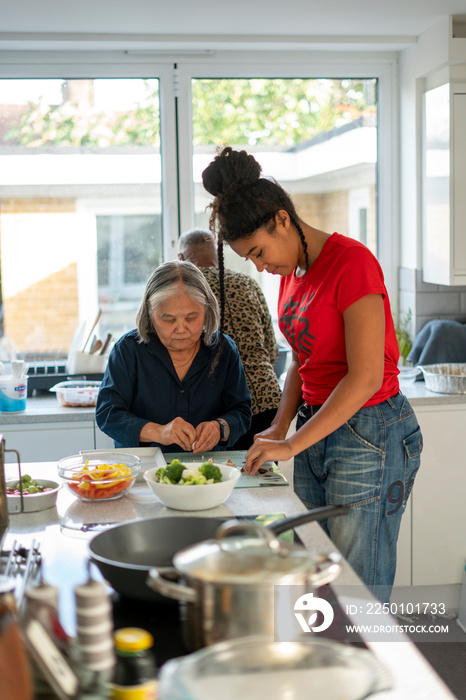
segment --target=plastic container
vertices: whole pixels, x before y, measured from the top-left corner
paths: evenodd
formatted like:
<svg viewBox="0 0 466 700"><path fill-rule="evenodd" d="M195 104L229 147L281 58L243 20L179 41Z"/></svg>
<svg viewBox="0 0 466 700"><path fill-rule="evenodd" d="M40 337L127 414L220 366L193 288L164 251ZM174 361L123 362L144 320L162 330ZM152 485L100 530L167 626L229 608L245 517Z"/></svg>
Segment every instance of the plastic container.
<svg viewBox="0 0 466 700"><path fill-rule="evenodd" d="M0 375L0 412L14 413L21 412L26 409L27 388L27 376L19 378L9 375Z"/></svg>
<svg viewBox="0 0 466 700"><path fill-rule="evenodd" d="M103 355L99 353L90 354L89 352L75 351L70 354L67 363L67 372L72 375L75 374L92 374L103 373L106 368L108 357L108 352Z"/></svg>
<svg viewBox="0 0 466 700"><path fill-rule="evenodd" d="M123 628L114 632L114 639L116 655L116 664L113 682L110 687L110 700L155 700L157 687L156 676L156 665L155 658L151 650L153 643L153 636L148 632L139 628Z"/></svg>
<svg viewBox="0 0 466 700"><path fill-rule="evenodd" d="M92 407L96 405L97 398L101 382L88 380L79 380L73 381L69 380L57 384L50 388L50 392L56 393L57 399L60 405L64 407Z"/></svg>

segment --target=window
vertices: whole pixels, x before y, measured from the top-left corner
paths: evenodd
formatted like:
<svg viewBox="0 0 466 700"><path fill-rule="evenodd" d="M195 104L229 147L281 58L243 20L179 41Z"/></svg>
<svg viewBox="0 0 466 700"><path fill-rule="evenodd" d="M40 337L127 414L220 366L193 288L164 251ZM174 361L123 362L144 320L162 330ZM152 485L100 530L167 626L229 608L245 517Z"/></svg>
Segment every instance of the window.
<svg viewBox="0 0 466 700"><path fill-rule="evenodd" d="M134 326L135 309L139 304L145 282L153 268L162 262L161 189L159 93L158 80L127 79L97 80L88 79L48 80L0 80L0 166L3 173L0 204L2 291L4 331L19 354L29 357L66 355L77 326L85 319L94 317L99 306L102 310L100 335L111 332L117 337Z"/></svg>
<svg viewBox="0 0 466 700"><path fill-rule="evenodd" d="M97 246L98 300L103 316L105 327L120 331L134 328L135 308L139 307L147 279L155 268L163 262L161 220L160 215L96 216Z"/></svg>
<svg viewBox="0 0 466 700"><path fill-rule="evenodd" d="M303 220L319 229L351 236L365 243L377 254L376 222L377 132L377 80L313 78L196 79L192 79L193 160L194 204L197 226L208 227L206 207L211 199L202 186L201 173L215 154L216 144L233 144L252 153L261 164L264 175L272 176L290 193ZM253 264L236 256L226 246L225 255L227 266L255 277L261 284L269 304L273 319L277 321L277 305L279 278L257 273ZM357 223L353 222L355 182L359 184L358 192L364 191L364 209L359 207ZM223 104L220 112L217 104Z"/></svg>
<svg viewBox="0 0 466 700"><path fill-rule="evenodd" d="M101 307L100 336L112 331L115 338L133 326L146 278L159 262L176 258L176 243L180 232L207 222L205 207L209 200L201 185L200 174L218 146L237 139L232 127L243 129L244 138L233 144L254 151L266 171L288 187L306 219L307 208L327 217L321 221L309 214L310 223L366 239L381 260L393 301L396 293L397 219L394 103L392 99L395 58L379 55L325 57L313 52L281 52L279 64L276 55L265 51L184 55L170 57L101 51L91 54L79 53L20 54L2 64L0 72L0 297L4 335L21 357L66 356L74 333L84 320L91 323ZM335 88L332 106L337 106L338 89L353 99L344 104L350 113L362 95L365 107L357 117L336 108L325 128L329 138L311 129L320 109L306 90L317 85L320 97L330 85ZM330 148L366 133L368 145L357 164L349 146L341 146L337 155L347 157L348 163L326 164ZM294 108L308 116L306 129L294 125L292 99L300 89L302 96ZM259 106L242 113L232 98L242 94L245 100L259 99ZM265 274L260 278L271 308L275 308L273 280ZM229 90L232 106L211 97L213 90ZM210 93L208 114L203 115L200 95Z"/></svg>

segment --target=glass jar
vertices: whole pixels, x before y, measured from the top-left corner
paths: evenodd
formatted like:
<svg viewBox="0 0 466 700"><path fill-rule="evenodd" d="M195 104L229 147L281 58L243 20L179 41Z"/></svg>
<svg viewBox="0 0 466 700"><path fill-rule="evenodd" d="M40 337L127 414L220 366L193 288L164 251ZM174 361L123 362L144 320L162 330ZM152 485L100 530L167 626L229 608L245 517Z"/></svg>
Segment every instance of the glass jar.
<svg viewBox="0 0 466 700"><path fill-rule="evenodd" d="M111 700L155 700L157 684L156 679L156 664L154 655L151 650L153 643L153 636L145 630L135 627L118 629L114 634L114 640L116 655L116 666L113 681L111 685L110 696Z"/></svg>

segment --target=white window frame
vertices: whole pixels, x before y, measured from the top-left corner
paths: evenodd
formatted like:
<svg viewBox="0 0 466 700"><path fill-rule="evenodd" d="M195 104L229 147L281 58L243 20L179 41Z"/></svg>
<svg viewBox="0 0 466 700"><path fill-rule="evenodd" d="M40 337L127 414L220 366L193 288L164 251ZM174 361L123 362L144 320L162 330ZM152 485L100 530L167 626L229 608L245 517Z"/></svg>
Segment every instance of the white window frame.
<svg viewBox="0 0 466 700"><path fill-rule="evenodd" d="M389 52L332 52L283 50L275 51L178 51L173 48L173 52L137 51L0 51L0 78L157 78L160 86L162 187L162 217L165 259L174 259L179 233L194 226L194 212L192 170L191 78L250 78L259 77L282 78L378 78L378 161L377 166L378 256L385 273L386 283L393 305L396 309L398 288L397 279L399 252L399 132L398 63L397 54Z"/></svg>

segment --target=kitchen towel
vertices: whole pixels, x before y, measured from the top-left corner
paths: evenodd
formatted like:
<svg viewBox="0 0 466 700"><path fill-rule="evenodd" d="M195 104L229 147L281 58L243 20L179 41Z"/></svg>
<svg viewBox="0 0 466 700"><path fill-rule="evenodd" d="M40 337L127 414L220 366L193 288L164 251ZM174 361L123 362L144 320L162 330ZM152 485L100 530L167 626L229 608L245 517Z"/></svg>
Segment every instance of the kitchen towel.
<svg viewBox="0 0 466 700"><path fill-rule="evenodd" d="M414 365L423 365L450 362L466 362L466 325L456 321L436 319L427 323L416 336L411 350L406 360ZM423 380L423 375L420 375L419 379Z"/></svg>

